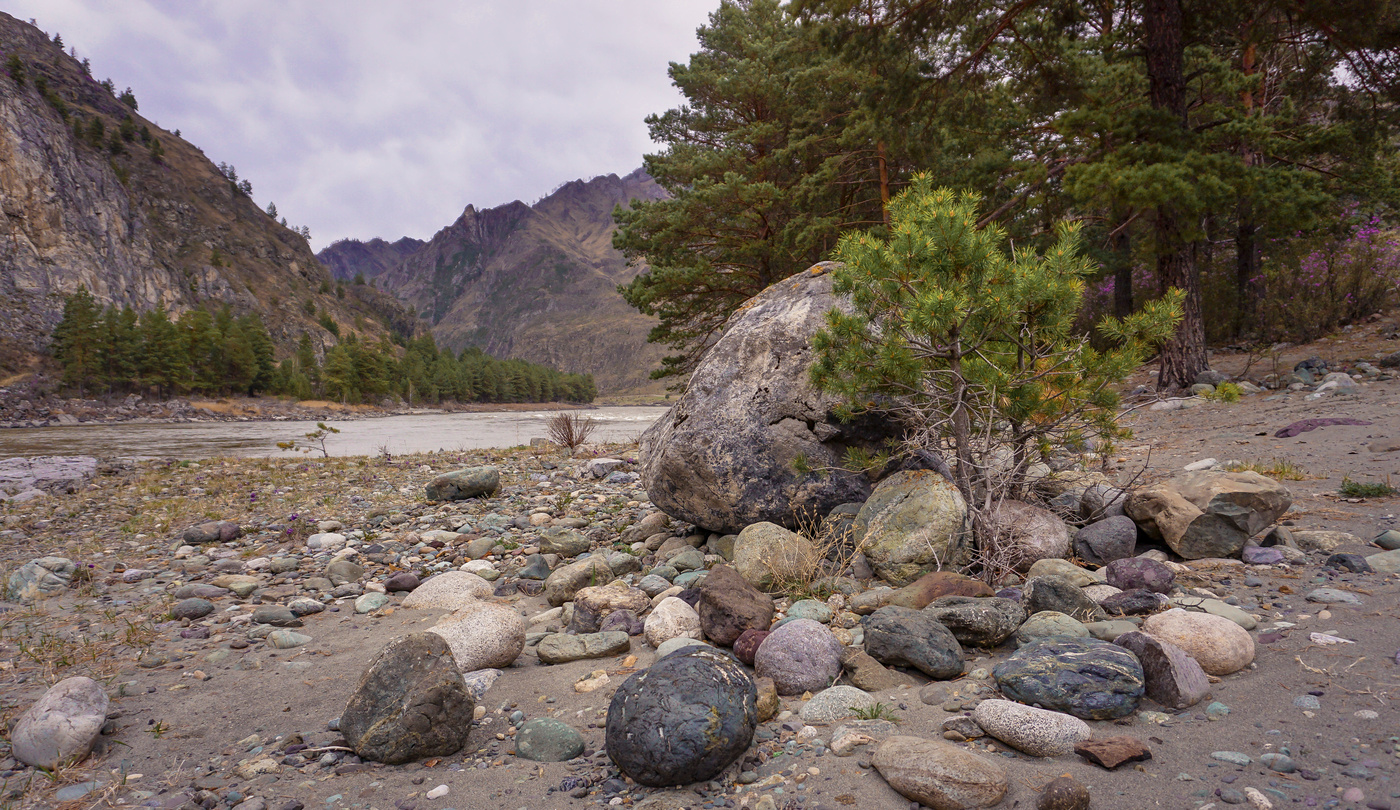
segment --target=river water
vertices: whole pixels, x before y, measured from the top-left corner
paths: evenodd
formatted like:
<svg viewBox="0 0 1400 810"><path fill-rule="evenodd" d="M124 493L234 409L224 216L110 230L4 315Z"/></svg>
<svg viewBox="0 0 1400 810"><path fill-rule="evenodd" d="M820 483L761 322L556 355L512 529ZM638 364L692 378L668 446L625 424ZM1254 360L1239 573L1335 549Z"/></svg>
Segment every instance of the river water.
<svg viewBox="0 0 1400 810"><path fill-rule="evenodd" d="M0 457L62 455L150 457L193 459L221 456L263 457L292 455L276 446L278 442L299 439L316 428L316 421L286 421L278 422L226 422L86 425L0 430ZM326 450L333 456L375 455L386 449L392 454L511 447L526 444L534 437L548 437L545 421L557 411L503 412L404 415L346 421L325 420L326 424L342 431L326 437ZM589 442L623 442L633 440L666 411L661 407L606 407L581 412L597 424Z"/></svg>

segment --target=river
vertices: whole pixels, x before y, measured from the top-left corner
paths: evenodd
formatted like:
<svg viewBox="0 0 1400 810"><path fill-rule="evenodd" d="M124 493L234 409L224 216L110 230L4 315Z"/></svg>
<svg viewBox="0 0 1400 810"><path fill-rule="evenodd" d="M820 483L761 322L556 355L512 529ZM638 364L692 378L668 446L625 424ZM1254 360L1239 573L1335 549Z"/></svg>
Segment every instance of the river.
<svg viewBox="0 0 1400 810"><path fill-rule="evenodd" d="M0 430L0 457L63 455L149 457L193 459L223 456L258 457L292 455L276 446L278 442L300 439L316 428L316 421L262 421L153 424L127 423ZM326 451L333 456L376 455L385 450L392 454L510 447L527 444L533 437L547 437L546 421L555 411L419 414L344 421L326 420L326 424L342 431L325 438ZM580 412L597 423L589 442L632 441L666 411L661 407L606 407Z"/></svg>

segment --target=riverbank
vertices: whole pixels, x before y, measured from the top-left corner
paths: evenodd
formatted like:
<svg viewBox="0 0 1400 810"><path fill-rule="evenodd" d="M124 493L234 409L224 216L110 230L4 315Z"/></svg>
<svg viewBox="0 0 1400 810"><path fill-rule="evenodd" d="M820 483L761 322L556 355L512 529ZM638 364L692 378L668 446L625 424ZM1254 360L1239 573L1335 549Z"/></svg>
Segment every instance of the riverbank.
<svg viewBox="0 0 1400 810"><path fill-rule="evenodd" d="M114 400L72 398L52 398L33 400L0 391L0 429L35 428L92 424L174 424L208 422L263 422L331 420L350 421L394 416L457 413L503 413L571 410L604 407L610 403L468 403L446 402L430 407L410 407L402 403L389 401L379 404L347 404L321 400L296 400L278 397L177 398L152 401L136 395ZM628 406L655 404L651 402L636 402Z"/></svg>

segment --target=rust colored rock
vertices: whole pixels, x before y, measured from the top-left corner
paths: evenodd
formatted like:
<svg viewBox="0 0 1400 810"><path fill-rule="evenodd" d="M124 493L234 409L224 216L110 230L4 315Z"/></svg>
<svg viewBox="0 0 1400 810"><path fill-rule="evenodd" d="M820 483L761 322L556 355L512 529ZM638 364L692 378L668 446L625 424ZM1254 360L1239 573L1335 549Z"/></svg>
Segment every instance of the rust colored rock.
<svg viewBox="0 0 1400 810"><path fill-rule="evenodd" d="M752 666L758 649L771 631L767 630L750 629L745 631L734 641L733 650L736 657L744 664Z"/></svg>
<svg viewBox="0 0 1400 810"><path fill-rule="evenodd" d="M1111 770L1125 763L1151 759L1152 755L1150 750L1144 743L1130 736L1116 736L1111 738L1087 740L1076 744L1074 748L1075 753L1100 766Z"/></svg>

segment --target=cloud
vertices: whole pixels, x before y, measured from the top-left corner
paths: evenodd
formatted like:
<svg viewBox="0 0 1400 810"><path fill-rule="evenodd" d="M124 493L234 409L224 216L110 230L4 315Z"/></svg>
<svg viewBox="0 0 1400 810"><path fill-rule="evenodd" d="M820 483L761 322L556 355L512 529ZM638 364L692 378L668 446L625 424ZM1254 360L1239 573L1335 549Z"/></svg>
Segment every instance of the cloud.
<svg viewBox="0 0 1400 810"><path fill-rule="evenodd" d="M20 19L37 18L38 25L91 59L95 77L111 77L118 88L133 87L143 115L201 147L213 162L231 162L252 185L260 205L272 200L291 223L310 226L316 248L342 237L425 237L452 221L469 202L483 208L519 199L532 202L567 180L635 169L651 148L643 118L682 101L666 75L667 63L686 60L697 47L694 32L720 0L519 0L515 3L437 0L327 0L319 2L150 0L10 0L7 11Z"/></svg>

